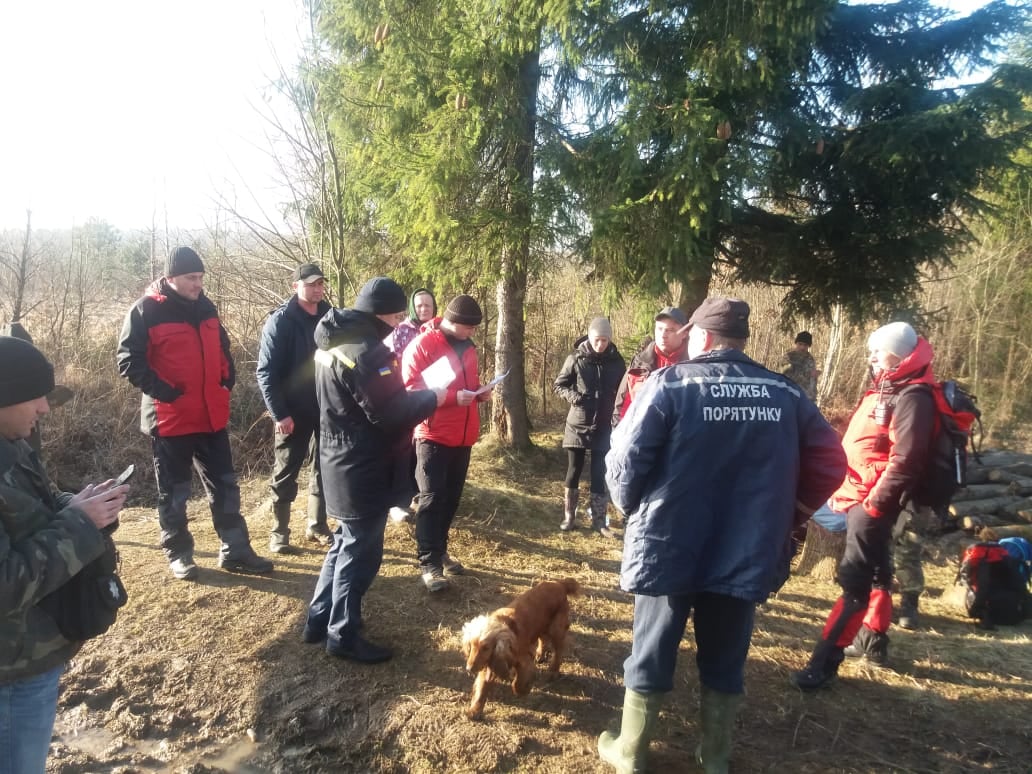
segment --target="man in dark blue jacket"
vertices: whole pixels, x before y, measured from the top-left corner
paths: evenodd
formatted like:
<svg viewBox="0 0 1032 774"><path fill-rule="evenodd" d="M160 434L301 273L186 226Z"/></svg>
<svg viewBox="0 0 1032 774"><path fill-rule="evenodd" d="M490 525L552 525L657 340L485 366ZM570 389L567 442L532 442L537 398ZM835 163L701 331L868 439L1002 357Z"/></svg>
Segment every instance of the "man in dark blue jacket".
<svg viewBox="0 0 1032 774"><path fill-rule="evenodd" d="M392 497L397 455L408 453L412 429L445 400L446 389L406 392L395 355L381 342L404 317L408 298L395 281L379 276L366 283L350 309L331 309L319 322L316 332L316 389L320 412L320 460L328 512L338 523L309 608L302 639L309 643L325 642L326 651L333 656L371 664L391 659L391 649L367 641L362 634L362 598L375 579L382 561L385 528Z"/></svg>
<svg viewBox="0 0 1032 774"><path fill-rule="evenodd" d="M289 544L291 506L298 493L297 478L307 457L312 459L309 481L307 538L326 545L333 537L327 525L325 501L322 494L318 441L319 415L314 378L315 329L319 319L332 308L324 299L326 278L317 264L303 264L296 269L293 276L294 295L269 315L261 335L257 367L257 380L269 413L275 424L274 448L275 462L270 487L272 491L273 524L270 536L270 551L279 554L295 553L296 549Z"/></svg>
<svg viewBox="0 0 1032 774"><path fill-rule="evenodd" d="M632 652L624 664L625 699L620 735L603 733L599 741L600 757L622 771L643 770L651 732L663 695L672 690L675 661L689 614L693 617L701 692L701 741L696 753L706 773L727 772L734 718L744 689L744 668L752 633L755 607L788 578L793 526L807 519L844 478L845 462L839 438L811 402L793 382L760 366L743 353L749 333L749 306L739 299L709 298L692 314L688 342L689 361L658 370L648 378L615 431L607 463L607 482L614 505L627 516L621 577L621 588L635 594Z"/></svg>

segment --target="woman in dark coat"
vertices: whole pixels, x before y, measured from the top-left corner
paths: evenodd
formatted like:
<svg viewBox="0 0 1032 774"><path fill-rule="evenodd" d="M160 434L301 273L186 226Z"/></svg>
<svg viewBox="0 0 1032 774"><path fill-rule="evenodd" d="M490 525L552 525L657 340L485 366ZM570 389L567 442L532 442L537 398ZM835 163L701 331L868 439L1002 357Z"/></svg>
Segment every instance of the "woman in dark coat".
<svg viewBox="0 0 1032 774"><path fill-rule="evenodd" d="M617 391L625 371L625 361L612 341L612 330L608 319L598 317L591 321L587 335L576 342L574 352L567 357L562 370L554 383L554 391L570 403L563 444L569 455L564 502L564 519L559 527L566 532L574 527L579 496L579 483L587 452L591 451L589 513L592 529L607 537L615 537L609 528L606 512L608 501L605 482L605 456L610 446L611 420Z"/></svg>

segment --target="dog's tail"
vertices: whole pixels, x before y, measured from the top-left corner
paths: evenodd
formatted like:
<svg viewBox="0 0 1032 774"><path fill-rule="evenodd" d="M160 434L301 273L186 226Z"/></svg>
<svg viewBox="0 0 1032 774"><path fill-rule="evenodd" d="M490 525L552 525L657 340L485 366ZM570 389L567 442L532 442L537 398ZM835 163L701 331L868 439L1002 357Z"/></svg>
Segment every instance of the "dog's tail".
<svg viewBox="0 0 1032 774"><path fill-rule="evenodd" d="M570 578L566 578L558 582L564 587L567 596L577 596L580 592L581 588L579 583L574 579Z"/></svg>

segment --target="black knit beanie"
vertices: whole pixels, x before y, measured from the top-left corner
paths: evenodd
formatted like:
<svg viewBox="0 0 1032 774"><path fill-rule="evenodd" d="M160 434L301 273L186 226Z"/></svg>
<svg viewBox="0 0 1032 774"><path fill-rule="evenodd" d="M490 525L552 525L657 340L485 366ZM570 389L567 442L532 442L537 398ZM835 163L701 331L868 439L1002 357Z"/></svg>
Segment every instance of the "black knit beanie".
<svg viewBox="0 0 1032 774"><path fill-rule="evenodd" d="M39 398L51 392L55 385L53 368L42 353L31 344L18 338L5 336L0 338L0 363L4 364L0 372L0 408L18 404Z"/></svg>
<svg viewBox="0 0 1032 774"><path fill-rule="evenodd" d="M471 326L477 326L482 322L483 314L479 305L473 297L464 294L455 297L449 303L443 316L447 320L453 323Z"/></svg>
<svg viewBox="0 0 1032 774"><path fill-rule="evenodd" d="M182 246L175 248L170 254L166 266L165 277L173 277L193 273L205 273L205 268L199 255L190 247Z"/></svg>
<svg viewBox="0 0 1032 774"><path fill-rule="evenodd" d="M403 289L392 279L385 277L377 277L368 281L360 291L353 305L355 310L377 315L384 315L405 312L409 300Z"/></svg>

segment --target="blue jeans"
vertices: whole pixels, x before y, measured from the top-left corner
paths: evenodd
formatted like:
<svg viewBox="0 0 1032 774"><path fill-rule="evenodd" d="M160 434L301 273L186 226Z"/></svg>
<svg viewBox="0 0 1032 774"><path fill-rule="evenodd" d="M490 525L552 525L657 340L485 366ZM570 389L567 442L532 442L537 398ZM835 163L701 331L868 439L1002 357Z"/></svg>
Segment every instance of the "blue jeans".
<svg viewBox="0 0 1032 774"><path fill-rule="evenodd" d="M721 693L738 694L744 692L744 668L750 644L756 603L719 594L702 592L697 594L655 597L636 595L635 599L631 654L624 663L624 687L640 693L667 693L673 689L673 678L677 655L689 615L693 617L696 648L696 661L701 685Z"/></svg>
<svg viewBox="0 0 1032 774"><path fill-rule="evenodd" d="M44 774L56 714L59 681L64 669L64 664L42 674L0 686L0 774Z"/></svg>

